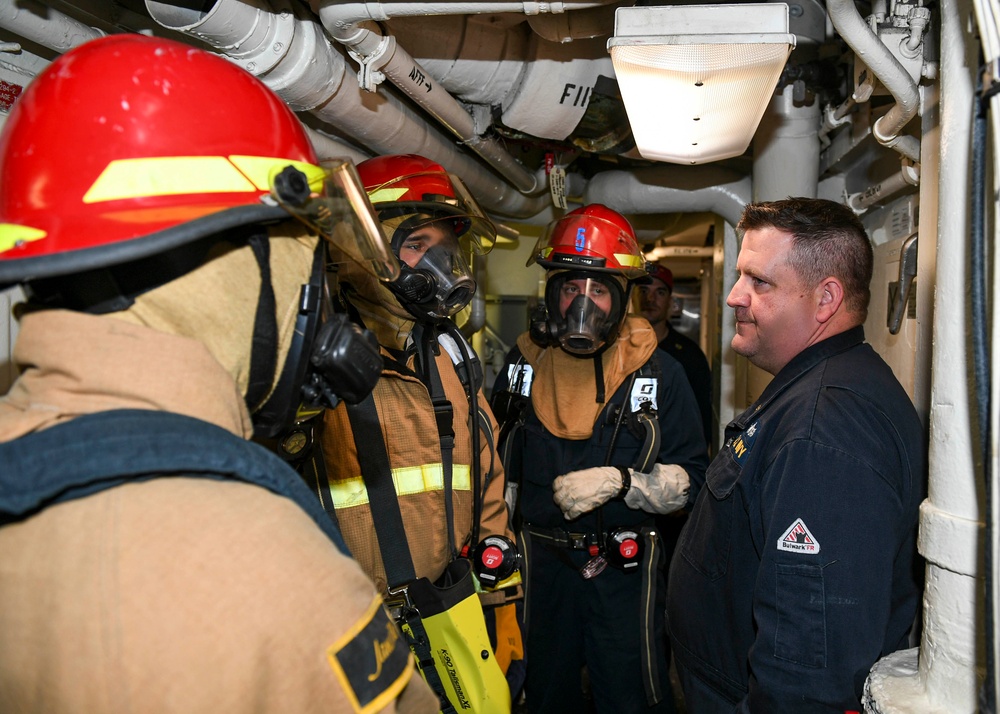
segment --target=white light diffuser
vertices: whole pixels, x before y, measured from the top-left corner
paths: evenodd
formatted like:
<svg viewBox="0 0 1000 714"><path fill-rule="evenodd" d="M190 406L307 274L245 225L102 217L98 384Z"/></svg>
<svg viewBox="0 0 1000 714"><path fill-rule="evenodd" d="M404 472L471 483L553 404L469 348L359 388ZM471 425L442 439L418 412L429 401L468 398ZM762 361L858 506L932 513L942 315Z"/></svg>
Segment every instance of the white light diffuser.
<svg viewBox="0 0 1000 714"><path fill-rule="evenodd" d="M616 11L615 36L607 42L625 107L639 154L648 159L687 164L700 164L740 155L747 149L770 99L788 57L795 44L795 36L788 33L788 5L784 3L623 7Z"/></svg>

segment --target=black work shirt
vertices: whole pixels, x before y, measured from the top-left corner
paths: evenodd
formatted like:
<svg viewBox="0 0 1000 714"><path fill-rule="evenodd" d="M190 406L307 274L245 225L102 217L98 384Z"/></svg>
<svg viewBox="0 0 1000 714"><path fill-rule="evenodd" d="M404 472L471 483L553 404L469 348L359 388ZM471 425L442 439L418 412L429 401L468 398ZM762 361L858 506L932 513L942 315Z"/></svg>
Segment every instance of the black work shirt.
<svg viewBox="0 0 1000 714"><path fill-rule="evenodd" d="M841 712L860 709L859 700L869 670L878 658L905 646L919 598L915 569L918 508L925 492L925 433L911 402L885 362L864 341L863 329L858 327L808 347L780 371L755 404L727 426L724 445L712 464L671 563L667 609L675 656L733 705L733 712L779 713Z"/></svg>

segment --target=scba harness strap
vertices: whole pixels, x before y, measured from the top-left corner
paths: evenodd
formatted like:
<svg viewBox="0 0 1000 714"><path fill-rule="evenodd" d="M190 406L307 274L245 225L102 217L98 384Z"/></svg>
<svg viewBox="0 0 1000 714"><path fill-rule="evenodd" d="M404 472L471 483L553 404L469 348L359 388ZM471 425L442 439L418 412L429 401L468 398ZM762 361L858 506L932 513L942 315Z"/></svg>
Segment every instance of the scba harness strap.
<svg viewBox="0 0 1000 714"><path fill-rule="evenodd" d="M178 414L147 410L115 410L76 418L71 421L0 445L0 462L5 466L0 472L0 525L22 520L52 505L88 496L122 484L175 476L241 481L259 486L296 502L343 553L350 554L338 528L331 522L299 476L276 455L213 424Z"/></svg>
<svg viewBox="0 0 1000 714"><path fill-rule="evenodd" d="M655 462L660 443L660 426L657 417L658 406L656 402L660 379L660 363L654 356L629 376L627 402L620 404L611 404L605 410L609 423L614 423L622 419L627 428L644 441L631 467L646 474ZM510 435L523 425L526 412L530 405L532 385L534 376L533 369L523 355L518 355L517 361L507 367L507 389L492 400L494 413L500 424L500 445L511 444ZM503 453L501 461L506 464L509 454Z"/></svg>
<svg viewBox="0 0 1000 714"><path fill-rule="evenodd" d="M382 433L374 398L370 395L359 404L347 408L358 454L362 473L369 496L374 526L389 588L388 606L416 657L421 674L438 696L442 714L453 714L459 708L494 714L509 710L510 704L508 685L492 651L472 573L470 560L458 557L452 560L441 579L434 583L416 576L393 482L389 460L384 441L369 435ZM450 502L452 493L446 488L445 499ZM446 672L449 680L447 687L441 672ZM449 520L453 512L450 506L447 511ZM449 538L454 528L449 521Z"/></svg>

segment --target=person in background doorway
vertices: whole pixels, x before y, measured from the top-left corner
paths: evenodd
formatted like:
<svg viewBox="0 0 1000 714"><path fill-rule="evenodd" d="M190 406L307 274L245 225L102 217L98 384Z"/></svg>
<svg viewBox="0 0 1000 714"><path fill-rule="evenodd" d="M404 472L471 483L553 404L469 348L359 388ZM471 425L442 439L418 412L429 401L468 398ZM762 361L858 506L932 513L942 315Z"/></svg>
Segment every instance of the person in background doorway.
<svg viewBox="0 0 1000 714"><path fill-rule="evenodd" d="M873 264L872 246L858 217L846 206L825 199L793 198L747 206L737 227L742 240L737 262L738 278L727 299L737 321L732 350L774 376L757 401L726 427L724 445L713 461L671 563L667 611L673 652L690 714L774 713L819 714L861 711L862 690L871 667L881 657L906 646L919 601L916 538L919 506L925 495L926 449L924 431L912 402L888 366L865 340L864 324L868 310Z"/></svg>
<svg viewBox="0 0 1000 714"><path fill-rule="evenodd" d="M672 298L674 283L672 271L663 265L653 264L650 283L637 286L639 313L649 321L656 334L659 347L680 362L695 395L701 417L702 426L707 445L711 446L713 426L712 391L712 375L707 359L697 343L673 327L669 321L673 306Z"/></svg>
<svg viewBox="0 0 1000 714"><path fill-rule="evenodd" d="M329 240L350 255L371 249L388 271L389 250L377 232L333 231L371 209L363 202L344 201L344 173L326 175L294 113L260 81L228 61L185 44L134 34L118 34L85 43L61 56L33 80L15 104L0 133L0 289L19 282L27 294L13 357L21 373L0 406L0 712L189 714L307 712L437 712L437 705L372 585L297 474L273 453L249 441L252 434L272 434L294 419L307 382L340 393L336 360L320 369L308 362L317 344L312 335L338 325L317 298L322 292ZM347 330L338 344L348 356L366 355L368 342L360 332ZM330 234L301 221L321 217ZM360 374L369 391L378 375Z"/></svg>
<svg viewBox="0 0 1000 714"><path fill-rule="evenodd" d="M632 228L624 216L601 204L591 204L575 210L547 226L529 260L547 269L544 309L532 318L531 329L519 337L493 387L493 405L503 426L501 449L509 480L519 486L516 513L527 552L527 660L526 703L529 712L541 714L579 714L591 707L601 714L670 713L675 709L664 655L662 545L651 515L686 509L699 489L708 458L692 391L679 364L656 348L656 338L646 319L628 316L631 287L648 274ZM584 690L581 672L585 667L589 691Z"/></svg>

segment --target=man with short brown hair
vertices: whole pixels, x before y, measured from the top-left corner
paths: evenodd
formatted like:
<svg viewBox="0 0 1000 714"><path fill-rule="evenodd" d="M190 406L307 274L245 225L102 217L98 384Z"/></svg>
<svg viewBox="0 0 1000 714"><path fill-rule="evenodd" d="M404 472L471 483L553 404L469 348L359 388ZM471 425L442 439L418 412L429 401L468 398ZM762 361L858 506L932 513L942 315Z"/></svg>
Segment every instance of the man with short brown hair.
<svg viewBox="0 0 1000 714"><path fill-rule="evenodd" d="M710 467L671 564L667 609L672 645L690 714L858 712L866 675L877 659L905 646L920 596L915 574L918 507L925 493L925 433L910 400L887 365L863 339L872 270L872 249L861 222L847 207L830 201L798 198L747 206L738 228L743 238L737 264L739 275L726 303L736 311L733 350L775 376L756 402L726 427L725 444Z"/></svg>

